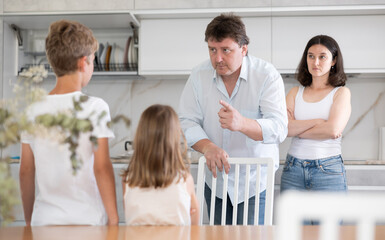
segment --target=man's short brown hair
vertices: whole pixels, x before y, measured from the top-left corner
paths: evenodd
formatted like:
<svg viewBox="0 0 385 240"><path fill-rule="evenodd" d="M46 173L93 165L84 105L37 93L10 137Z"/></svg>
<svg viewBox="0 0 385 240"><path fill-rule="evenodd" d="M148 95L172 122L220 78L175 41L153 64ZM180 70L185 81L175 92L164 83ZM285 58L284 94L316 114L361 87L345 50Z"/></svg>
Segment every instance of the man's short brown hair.
<svg viewBox="0 0 385 240"><path fill-rule="evenodd" d="M89 28L78 22L66 20L59 20L51 24L49 28L49 32L46 38L46 55L51 66L57 77L58 77L78 71L78 67L77 63L79 59L85 56L89 56L94 53L98 48L98 42Z"/></svg>
<svg viewBox="0 0 385 240"><path fill-rule="evenodd" d="M208 25L205 32L205 41L214 40L219 42L226 38L230 38L237 42L240 47L244 45L249 45L249 39L246 33L246 28L243 22L240 17L230 13L227 14L222 14L214 18Z"/></svg>

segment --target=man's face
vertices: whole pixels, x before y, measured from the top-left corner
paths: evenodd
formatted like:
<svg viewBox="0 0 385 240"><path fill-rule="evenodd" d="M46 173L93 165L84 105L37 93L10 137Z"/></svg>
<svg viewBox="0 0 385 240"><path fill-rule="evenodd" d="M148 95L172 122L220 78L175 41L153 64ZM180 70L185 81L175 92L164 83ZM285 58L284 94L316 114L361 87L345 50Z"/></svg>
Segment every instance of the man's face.
<svg viewBox="0 0 385 240"><path fill-rule="evenodd" d="M221 76L229 76L239 70L242 64L243 57L247 54L247 45L243 45L241 48L232 38L226 38L219 42L211 38L208 41L208 46L210 58L212 65L217 72Z"/></svg>

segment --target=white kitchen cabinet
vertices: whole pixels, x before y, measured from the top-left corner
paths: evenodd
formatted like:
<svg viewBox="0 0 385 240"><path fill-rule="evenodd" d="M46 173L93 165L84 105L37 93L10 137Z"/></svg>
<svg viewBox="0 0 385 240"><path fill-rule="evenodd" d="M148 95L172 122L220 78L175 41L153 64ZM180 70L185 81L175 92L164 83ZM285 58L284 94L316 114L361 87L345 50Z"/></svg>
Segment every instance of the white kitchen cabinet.
<svg viewBox="0 0 385 240"><path fill-rule="evenodd" d="M272 61L276 68L282 72L294 72L299 62L306 44L310 38L316 35L323 34L331 36L338 42L343 56L345 71L349 73L355 73L376 72L385 73L385 62L383 58L385 50L385 33L384 29L385 23L385 15L358 15L356 16L307 16L285 17L274 17L272 20Z"/></svg>
<svg viewBox="0 0 385 240"><path fill-rule="evenodd" d="M209 23L210 19L145 19L140 21L139 37L140 41L139 46L139 75L154 75L185 74L189 74L193 67L208 57L207 46L204 41L204 36L205 26Z"/></svg>
<svg viewBox="0 0 385 240"><path fill-rule="evenodd" d="M385 169L385 165L349 165L345 164L347 185L348 185L348 193L361 194L364 196L368 193L385 194L385 175L383 174ZM274 212L277 208L275 206L280 196L280 187L283 165L280 165L279 169L276 171L275 180L274 203Z"/></svg>
<svg viewBox="0 0 385 240"><path fill-rule="evenodd" d="M345 165L346 171L346 175L348 187L348 192L353 193L374 193L385 194L385 176L383 173L385 169L385 165ZM283 165L280 165L279 169L276 171L275 176L274 204L275 205L280 196L280 187ZM191 164L190 171L194 179L195 184L196 183L197 175L197 164ZM204 209L204 223L208 223L208 217L206 209ZM274 207L274 211L276 211L276 208Z"/></svg>
<svg viewBox="0 0 385 240"><path fill-rule="evenodd" d="M174 74L188 75L193 67L205 60L209 58L207 44L204 40L206 27L213 18L192 18L188 19L176 18L170 19L142 19L139 36L140 41L139 46L139 75L176 75ZM269 61L271 57L271 19L268 17L247 17L243 19L246 26L247 33L250 39L249 52L251 54Z"/></svg>
<svg viewBox="0 0 385 240"><path fill-rule="evenodd" d="M246 31L250 41L248 48L249 54L254 56L265 60L271 62L271 31L272 23L270 17L243 17L243 21L246 27Z"/></svg>
<svg viewBox="0 0 385 240"><path fill-rule="evenodd" d="M127 168L127 164L121 163L115 163L117 164L113 164L115 183L116 197L117 203L117 207L119 218L119 222L124 225L125 220L124 220L123 197L123 192L121 175L123 171ZM17 194L19 197L20 201L19 203L15 205L13 212L14 216L14 222L10 225L14 226L21 225L25 225L23 208L22 205L20 193L19 188L19 174L20 164L18 163L11 163L10 166L11 173L12 177L15 181L17 189Z"/></svg>
<svg viewBox="0 0 385 240"><path fill-rule="evenodd" d="M10 166L10 171L11 175L15 182L15 187L17 188L16 193L17 191L17 196L19 200L19 202L14 206L13 211L14 222L10 225L16 226L17 225L23 225L25 224L24 219L24 215L21 198L19 187L19 174L20 164L18 163L11 163Z"/></svg>
<svg viewBox="0 0 385 240"><path fill-rule="evenodd" d="M100 67L101 72L95 72L94 76L101 73L107 75L137 75L137 61L133 62L129 67L123 67L123 56L128 38L133 36L139 25L139 23L131 13L127 12L118 12L112 13L102 12L98 13L86 12L50 13L36 13L4 14L4 46L8 46L4 50L5 55L9 61L4 62L4 69L6 69L3 74L4 79L9 79L14 78L21 69L27 65L32 64L48 64L45 54L45 40L50 23L62 19L74 20L84 24L92 29L95 36L99 42L105 45L108 44L119 46L119 53L121 61L111 66L106 73L106 68ZM20 38L18 38L16 32L11 29L12 24L16 26L20 29ZM137 42L132 49L137 49ZM114 68L119 65L119 69Z"/></svg>
<svg viewBox="0 0 385 240"><path fill-rule="evenodd" d="M222 8L235 8L244 7L269 7L272 2L269 0L261 0L257 1L253 0L240 0L234 1L212 0L197 0L193 1L189 0L169 0L165 1L153 0L135 0L135 10L141 9L139 10L148 9L191 9Z"/></svg>
<svg viewBox="0 0 385 240"><path fill-rule="evenodd" d="M4 90L3 83L2 74L1 74L3 71L3 64L0 64L0 97L2 100L3 96L3 88ZM3 20L1 16L0 19L0 46L3 46ZM3 59L3 47L0 47L0 59Z"/></svg>
<svg viewBox="0 0 385 240"><path fill-rule="evenodd" d="M355 5L382 4L385 2L382 0L326 0L322 1L316 0L298 0L294 1L290 0L261 0L257 1L253 0L237 0L233 1L213 0L197 0L193 1L189 0L167 0L163 1L153 0L135 0L135 10L144 10L177 9L186 9L229 8L238 8L271 7L287 7L318 6L328 6Z"/></svg>
<svg viewBox="0 0 385 240"><path fill-rule="evenodd" d="M73 11L93 11L100 10L98 11L119 10L130 10L134 8L134 0L116 0L112 1L96 0L84 0L80 1L76 0L68 0L64 1L60 0L49 0L51 1L43 0L3 0L3 4L4 12L40 12Z"/></svg>
<svg viewBox="0 0 385 240"><path fill-rule="evenodd" d="M208 58L206 44L203 40L206 26L213 18L223 12L232 11L243 18L251 41L249 47L250 54L272 62L281 73L294 73L303 51L308 40L312 37L319 34L328 34L337 40L340 46L344 57L345 69L347 73L385 73L385 63L382 59L382 54L385 50L385 31L381 31L385 25L385 5L356 5L345 2L346 6L316 6L304 4L300 6L286 6L282 0L282 7L278 5L270 8L265 7L226 9L180 9L135 11L135 15L141 21L139 51L139 75L188 75L194 66Z"/></svg>
<svg viewBox="0 0 385 240"><path fill-rule="evenodd" d="M272 0L272 3L271 1L272 6L319 6L324 5L322 6L339 5L357 5L362 4L360 5L377 4L384 4L384 0L325 0L321 1L317 0L298 0L294 1L290 0Z"/></svg>

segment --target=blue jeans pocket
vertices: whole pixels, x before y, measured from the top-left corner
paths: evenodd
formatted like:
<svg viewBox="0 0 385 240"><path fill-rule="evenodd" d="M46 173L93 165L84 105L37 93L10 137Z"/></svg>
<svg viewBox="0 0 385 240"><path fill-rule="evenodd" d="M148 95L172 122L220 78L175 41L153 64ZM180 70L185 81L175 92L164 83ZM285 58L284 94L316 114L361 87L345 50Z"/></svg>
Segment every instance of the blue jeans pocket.
<svg viewBox="0 0 385 240"><path fill-rule="evenodd" d="M345 169L342 161L341 158L334 158L336 159L331 159L324 162L320 163L320 168L323 173L330 174L343 174L345 171Z"/></svg>

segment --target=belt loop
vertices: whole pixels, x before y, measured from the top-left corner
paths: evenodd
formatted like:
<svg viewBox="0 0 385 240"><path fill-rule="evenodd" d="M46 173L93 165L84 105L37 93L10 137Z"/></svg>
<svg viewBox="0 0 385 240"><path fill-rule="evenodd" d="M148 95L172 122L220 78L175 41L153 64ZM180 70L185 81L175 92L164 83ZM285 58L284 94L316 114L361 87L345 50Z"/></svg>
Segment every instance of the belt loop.
<svg viewBox="0 0 385 240"><path fill-rule="evenodd" d="M298 159L292 156L291 157L291 166L294 166L298 160Z"/></svg>
<svg viewBox="0 0 385 240"><path fill-rule="evenodd" d="M315 162L316 167L319 168L321 164L320 163L320 159L316 159L318 160L314 160Z"/></svg>
<svg viewBox="0 0 385 240"><path fill-rule="evenodd" d="M289 166L293 166L294 164L295 158L289 154L287 156L287 161L289 165Z"/></svg>

